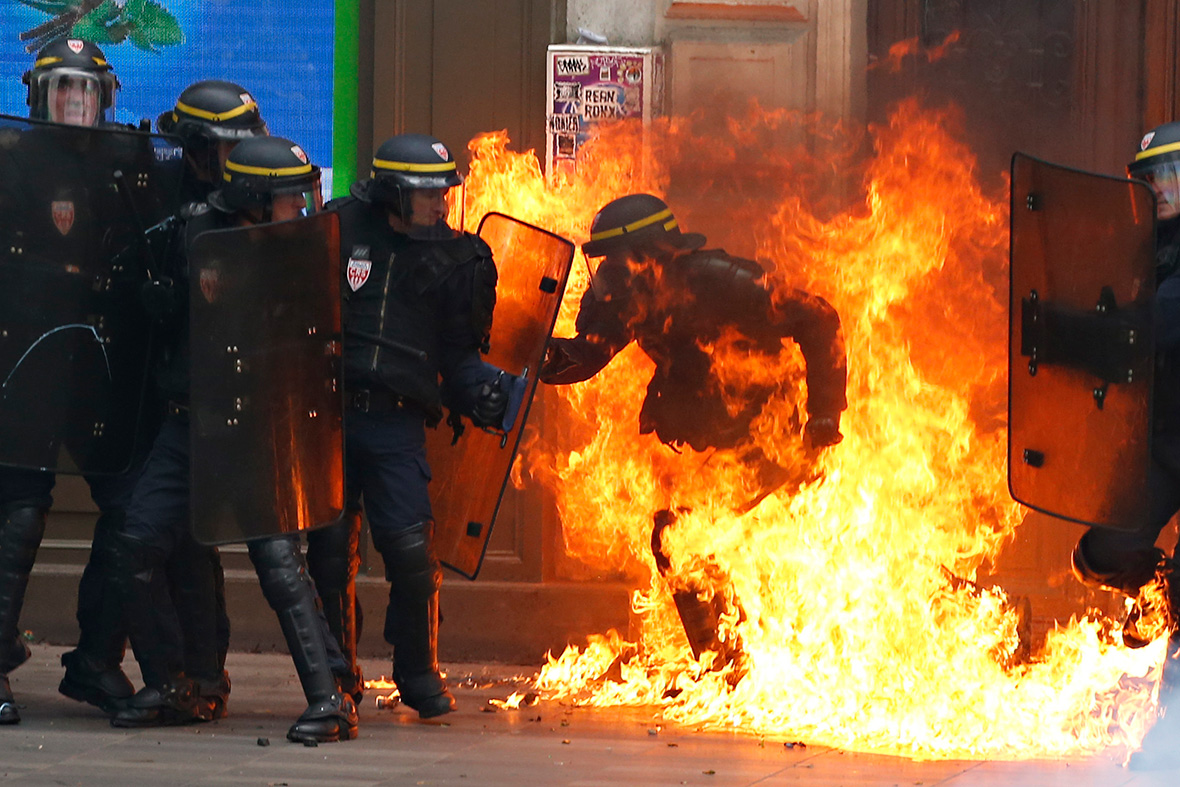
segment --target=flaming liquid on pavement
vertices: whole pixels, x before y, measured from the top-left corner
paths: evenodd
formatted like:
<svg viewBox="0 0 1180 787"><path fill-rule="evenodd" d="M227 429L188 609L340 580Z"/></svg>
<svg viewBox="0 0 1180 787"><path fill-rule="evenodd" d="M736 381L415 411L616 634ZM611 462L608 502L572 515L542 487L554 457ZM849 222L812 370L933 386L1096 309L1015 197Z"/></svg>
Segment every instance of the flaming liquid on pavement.
<svg viewBox="0 0 1180 787"><path fill-rule="evenodd" d="M821 456L822 477L796 491L772 494L743 516L732 513L753 487L746 471L723 452L672 451L653 435L638 435L638 411L654 366L633 344L590 381L549 392L542 433L533 433L516 473L547 485L557 499L566 553L587 566L587 575L623 576L634 583L632 634L609 631L548 660L534 684L542 698L592 706L653 706L664 719L701 729L726 729L923 759L1117 756L1135 747L1151 720L1163 640L1135 652L1118 645L1117 622L1097 617L1058 624L1028 659L1020 659L1019 614L1003 591L973 582L1019 528L1024 512L1006 492L1007 195L983 193L970 152L953 137L954 111L932 111L909 100L865 139L790 113L751 110L739 116L666 120L645 131L623 123L608 129L588 148L579 173L545 181L534 154L510 152L503 132L474 139L465 195L469 223L496 209L584 243L594 211L613 198L642 190L668 197L685 231L702 230L693 217L733 228L729 238L710 229L710 245L774 262L769 281L821 295L840 312L848 357L848 407L841 424L845 440ZM722 620L723 641L741 642L747 672L740 678L692 656L665 580L656 572L649 545L654 511L685 509L663 539L676 577L703 588L736 593L745 614ZM736 341L709 348L719 387L737 403L746 387L787 379L802 370L802 358L788 339L778 358L753 355ZM771 456L788 462L800 427L790 419L802 390L786 388L752 424L756 442ZM569 336L589 270L579 254L554 335Z"/></svg>

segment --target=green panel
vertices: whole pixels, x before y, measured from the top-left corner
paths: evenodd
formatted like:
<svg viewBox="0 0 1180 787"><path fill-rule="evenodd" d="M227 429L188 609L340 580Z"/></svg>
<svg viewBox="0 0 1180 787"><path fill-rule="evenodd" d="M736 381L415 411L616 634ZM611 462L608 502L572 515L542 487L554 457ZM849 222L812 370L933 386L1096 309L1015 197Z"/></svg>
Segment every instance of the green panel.
<svg viewBox="0 0 1180 787"><path fill-rule="evenodd" d="M334 98L333 121L333 153L332 160L333 176L332 197L344 196L357 176L356 150L357 146L359 31L360 27L359 0L336 0L333 92Z"/></svg>

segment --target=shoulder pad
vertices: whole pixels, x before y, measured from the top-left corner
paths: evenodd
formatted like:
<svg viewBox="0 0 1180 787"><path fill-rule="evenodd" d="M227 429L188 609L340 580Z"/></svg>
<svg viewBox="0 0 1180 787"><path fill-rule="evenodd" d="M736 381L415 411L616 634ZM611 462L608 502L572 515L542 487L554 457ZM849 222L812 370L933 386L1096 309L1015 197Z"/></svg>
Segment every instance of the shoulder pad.
<svg viewBox="0 0 1180 787"><path fill-rule="evenodd" d="M458 265L477 261L481 259L491 259L492 255L491 249L479 236L469 233L464 233L454 238L445 240L429 241L436 259L444 259L451 264Z"/></svg>
<svg viewBox="0 0 1180 787"><path fill-rule="evenodd" d="M349 196L345 196L332 199L325 203L323 207L324 211L329 211L334 210L339 211L358 201L355 197Z"/></svg>
<svg viewBox="0 0 1180 787"><path fill-rule="evenodd" d="M178 214L182 220L187 221L207 213L212 209L206 202L193 201L182 205L178 212Z"/></svg>
<svg viewBox="0 0 1180 787"><path fill-rule="evenodd" d="M687 261L693 271L708 276L722 276L726 278L735 278L744 273L743 278L760 279L765 273L764 268L756 261L732 256L720 249L705 249L689 253Z"/></svg>
<svg viewBox="0 0 1180 787"><path fill-rule="evenodd" d="M493 257L491 248L480 236L469 233L464 233L465 237L471 238L474 251L476 256L489 258Z"/></svg>

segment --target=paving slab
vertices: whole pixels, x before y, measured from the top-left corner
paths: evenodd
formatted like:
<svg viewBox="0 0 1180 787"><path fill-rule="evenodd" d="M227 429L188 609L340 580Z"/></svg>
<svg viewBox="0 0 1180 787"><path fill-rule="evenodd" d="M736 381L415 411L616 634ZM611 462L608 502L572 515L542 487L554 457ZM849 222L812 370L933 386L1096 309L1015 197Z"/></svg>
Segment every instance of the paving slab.
<svg viewBox="0 0 1180 787"><path fill-rule="evenodd" d="M445 664L460 710L439 720L422 721L407 708L378 709L371 689L361 710L360 736L356 741L312 747L286 742L285 732L304 706L292 663L284 653L231 653L227 664L233 681L228 718L196 726L131 730L113 729L99 711L57 694L62 647L37 645L32 659L10 676L24 718L20 725L0 727L0 783L24 785L166 785L254 785L259 787L433 785L479 787L643 785L653 787L688 785L782 787L786 785L916 787L1172 787L1180 783L1180 771L1135 775L1110 758L1014 762L939 761L927 762L811 746L738 734L708 733L671 726L646 709L586 709L545 702L514 710L498 710L488 702L527 688L535 668L495 664ZM377 676L389 666L376 660L364 660L367 676ZM130 659L127 672L138 681L138 673Z"/></svg>

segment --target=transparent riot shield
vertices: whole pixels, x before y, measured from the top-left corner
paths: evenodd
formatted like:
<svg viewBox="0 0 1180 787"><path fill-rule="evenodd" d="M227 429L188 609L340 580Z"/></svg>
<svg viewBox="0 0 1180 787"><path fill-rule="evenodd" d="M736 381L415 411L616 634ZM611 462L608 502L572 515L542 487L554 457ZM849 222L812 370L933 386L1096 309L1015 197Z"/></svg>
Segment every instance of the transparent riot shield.
<svg viewBox="0 0 1180 787"><path fill-rule="evenodd" d="M147 229L160 227L178 208L184 159L178 141L141 132L76 127L0 115L0 464L73 473L116 473L126 469L135 453L147 375L151 325L139 304L139 290L163 249L149 247Z"/></svg>
<svg viewBox="0 0 1180 787"><path fill-rule="evenodd" d="M335 213L322 213L293 221L202 233L193 241L189 256L191 353L190 413L192 529L197 539L210 545L313 529L337 521L343 507L343 444L340 363L339 220Z"/></svg>
<svg viewBox="0 0 1180 787"><path fill-rule="evenodd" d="M491 350L485 360L507 372L524 378L523 400L512 427L505 434L468 429L454 446L448 429L428 431L427 454L432 471L431 498L436 525L435 550L443 564L472 580L479 572L513 464L538 380L537 374L558 312L575 250L573 242L503 214L489 213L480 223L478 234L491 247L499 274L496 305L491 334Z"/></svg>
<svg viewBox="0 0 1180 787"><path fill-rule="evenodd" d="M1145 183L1072 170L1018 154L1013 157L1011 189L1009 393L1009 486L1012 498L1032 508L1079 523L1129 530L1142 525L1149 501L1145 489L1150 452L1154 344L1151 309L1154 293L1154 195Z"/></svg>

